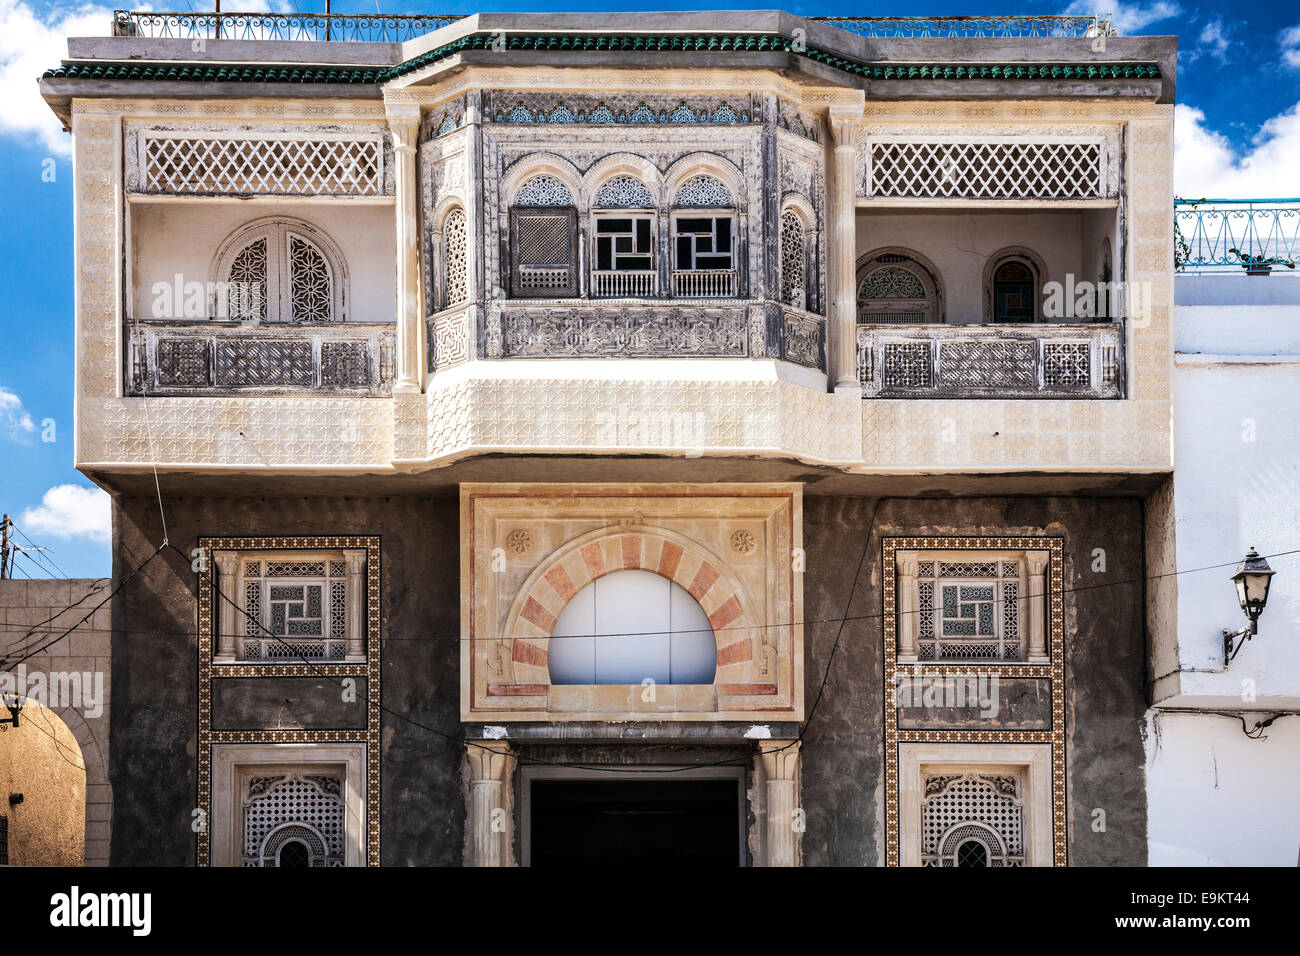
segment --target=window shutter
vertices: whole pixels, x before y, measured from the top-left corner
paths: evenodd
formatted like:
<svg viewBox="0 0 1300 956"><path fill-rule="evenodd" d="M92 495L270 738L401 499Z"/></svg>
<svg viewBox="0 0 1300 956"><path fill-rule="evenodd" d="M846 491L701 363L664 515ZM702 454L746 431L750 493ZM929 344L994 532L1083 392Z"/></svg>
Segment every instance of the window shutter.
<svg viewBox="0 0 1300 956"><path fill-rule="evenodd" d="M576 210L572 207L516 207L511 210L512 295L516 297L571 297L577 295L576 240Z"/></svg>

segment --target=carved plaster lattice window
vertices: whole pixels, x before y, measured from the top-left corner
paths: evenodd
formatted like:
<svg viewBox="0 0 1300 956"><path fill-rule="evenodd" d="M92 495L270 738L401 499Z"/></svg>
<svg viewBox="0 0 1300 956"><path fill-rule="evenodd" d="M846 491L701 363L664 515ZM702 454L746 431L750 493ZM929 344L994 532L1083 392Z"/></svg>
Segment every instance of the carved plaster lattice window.
<svg viewBox="0 0 1300 956"><path fill-rule="evenodd" d="M463 210L458 208L450 211L445 219L442 232L443 308L451 308L466 301L468 296L467 220Z"/></svg>
<svg viewBox="0 0 1300 956"><path fill-rule="evenodd" d="M327 235L309 224L298 220L263 220L241 228L223 243L214 276L214 297L210 305L211 315L218 319L236 319L244 322L319 323L346 320L346 275L341 254Z"/></svg>
<svg viewBox="0 0 1300 956"><path fill-rule="evenodd" d="M1080 199L1104 197L1103 172L1104 149L1100 138L1077 141L1049 141L1015 137L962 140L874 138L868 140L870 178L869 195L880 198Z"/></svg>
<svg viewBox="0 0 1300 956"><path fill-rule="evenodd" d="M245 777L241 805L242 840L241 845L241 864L246 867L342 867L344 863L347 812L343 792L345 774L342 769L306 767L284 772L249 771Z"/></svg>
<svg viewBox="0 0 1300 956"><path fill-rule="evenodd" d="M1045 633L1046 570L1048 555L1045 551L1007 552L898 552L900 611L898 627L898 658L899 662L1007 661L1041 663L1047 660Z"/></svg>
<svg viewBox="0 0 1300 956"><path fill-rule="evenodd" d="M921 865L933 867L1008 867L1025 865L1025 819L1023 774L1016 769L955 771L944 770L924 773L921 803Z"/></svg>
<svg viewBox="0 0 1300 956"><path fill-rule="evenodd" d="M512 295L519 297L570 297L577 294L577 217L575 204L567 186L556 178L544 175L531 178L519 189L510 212L512 279Z"/></svg>
<svg viewBox="0 0 1300 956"><path fill-rule="evenodd" d="M928 324L942 321L938 283L930 270L914 258L904 253L882 253L871 258L859 268L857 299L857 322L864 324Z"/></svg>
<svg viewBox="0 0 1300 956"><path fill-rule="evenodd" d="M807 275L804 225L798 213L790 208L782 213L780 224L781 302L802 309L809 309L806 275Z"/></svg>
<svg viewBox="0 0 1300 956"><path fill-rule="evenodd" d="M221 594L218 598L221 624L215 662L251 661L288 662L307 660L363 660L365 651L363 583L365 552L349 550L332 552L283 552L250 554L215 552Z"/></svg>

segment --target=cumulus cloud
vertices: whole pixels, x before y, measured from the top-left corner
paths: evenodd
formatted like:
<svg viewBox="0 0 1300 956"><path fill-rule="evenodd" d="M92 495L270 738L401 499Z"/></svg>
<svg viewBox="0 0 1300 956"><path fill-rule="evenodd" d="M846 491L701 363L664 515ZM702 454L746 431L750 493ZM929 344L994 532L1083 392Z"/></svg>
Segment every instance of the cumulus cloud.
<svg viewBox="0 0 1300 956"><path fill-rule="evenodd" d="M111 517L110 496L101 489L69 484L51 487L43 496L41 505L25 510L18 521L31 538L39 534L64 539L85 538L97 543L107 543L111 536Z"/></svg>
<svg viewBox="0 0 1300 956"><path fill-rule="evenodd" d="M1116 2L1105 6L1112 11L1112 25L1120 35L1131 35L1152 24L1173 18L1182 12L1180 5L1172 0L1154 0L1149 3L1122 3ZM1065 14L1072 16L1093 16L1097 11L1097 4L1092 0L1074 0L1066 9Z"/></svg>
<svg viewBox="0 0 1300 956"><path fill-rule="evenodd" d="M21 0L0 0L0 132L34 143L54 154L65 156L71 153L70 137L62 132L60 123L39 95L38 79L44 71L58 65L67 54L67 37L106 35L111 31L112 8L87 5L72 10L52 11L43 17Z"/></svg>
<svg viewBox="0 0 1300 956"><path fill-rule="evenodd" d="M1292 195L1295 187L1295 157L1300 149L1300 103L1266 121L1242 154L1238 155L1227 138L1206 125L1204 112L1185 104L1175 106L1174 186L1176 194L1184 198L1267 198Z"/></svg>
<svg viewBox="0 0 1300 956"><path fill-rule="evenodd" d="M1300 25L1296 25L1285 30L1278 36L1284 62L1292 68L1300 69Z"/></svg>
<svg viewBox="0 0 1300 956"><path fill-rule="evenodd" d="M1194 51L1196 55L1205 54L1210 56L1221 64L1226 64L1228 58L1227 54L1231 44L1230 34L1232 28L1226 28L1220 18L1208 23L1203 29L1199 37L1198 46Z"/></svg>
<svg viewBox="0 0 1300 956"><path fill-rule="evenodd" d="M9 440L23 442L30 441L35 429L35 425L30 415L26 410L20 397L10 390L0 386L0 429Z"/></svg>

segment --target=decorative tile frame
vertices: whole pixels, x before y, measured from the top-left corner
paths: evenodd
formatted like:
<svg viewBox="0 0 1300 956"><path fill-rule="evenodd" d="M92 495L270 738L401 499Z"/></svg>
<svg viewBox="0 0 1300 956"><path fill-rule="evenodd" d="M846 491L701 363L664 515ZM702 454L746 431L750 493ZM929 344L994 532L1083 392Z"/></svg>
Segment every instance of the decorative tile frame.
<svg viewBox="0 0 1300 956"><path fill-rule="evenodd" d="M884 640L884 694L886 866L900 866L900 745L906 743L1051 744L1052 857L1055 866L1067 866L1066 819L1064 681L1064 595L1063 538L1042 536L984 537L941 536L937 537L885 537L882 543L882 620ZM897 588L896 552L900 550L1045 550L1050 553L1045 577L1048 600L1046 622L1050 664L984 662L921 662L915 665L900 665L897 660ZM941 729L920 730L900 728L894 691L899 673L910 667L930 673L1047 679L1051 685L1051 724L1048 730Z"/></svg>
<svg viewBox="0 0 1300 956"><path fill-rule="evenodd" d="M200 537L198 544L207 568L214 568L213 550L244 551L366 549L366 660L342 663L250 663L213 665L217 597L217 577L209 573L207 582L201 583L199 595L197 805L208 825L196 834L196 866L205 867L210 864L212 804L212 744L359 743L366 744L365 865L380 865L380 672L380 538L376 536L306 536L298 537ZM361 677L366 679L366 728L327 730L212 730L211 681L252 677Z"/></svg>

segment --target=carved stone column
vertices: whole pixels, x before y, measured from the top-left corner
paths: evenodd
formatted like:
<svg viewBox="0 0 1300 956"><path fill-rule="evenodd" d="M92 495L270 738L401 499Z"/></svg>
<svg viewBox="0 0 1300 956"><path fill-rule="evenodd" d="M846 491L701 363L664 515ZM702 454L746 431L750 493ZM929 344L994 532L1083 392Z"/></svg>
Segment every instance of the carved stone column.
<svg viewBox="0 0 1300 956"><path fill-rule="evenodd" d="M503 741L480 740L466 743L470 773L470 789L468 805L467 836L468 864L474 866L498 867L514 865L511 850L513 828L510 785L516 761L510 743Z"/></svg>
<svg viewBox="0 0 1300 956"><path fill-rule="evenodd" d="M799 845L803 828L802 814L798 805L798 775L799 741L771 740L759 743L759 753L764 779L765 823L765 864L772 867L790 867L799 865Z"/></svg>
<svg viewBox="0 0 1300 956"><path fill-rule="evenodd" d="M899 560L898 598L897 657L898 662L914 662L917 658L917 637L919 629L919 604L917 582L918 561L913 557L905 557Z"/></svg>
<svg viewBox="0 0 1300 956"><path fill-rule="evenodd" d="M239 623L243 616L238 611L244 604L240 601L238 582L240 560L236 552L214 551L211 556L217 570L218 598L218 625L216 653L213 658L214 662L234 662L237 658L237 642Z"/></svg>
<svg viewBox="0 0 1300 956"><path fill-rule="evenodd" d="M1046 646L1046 577L1045 573L1048 557L1045 553L1031 551L1026 553L1026 560L1028 571L1027 591L1028 609L1028 640L1027 663L1044 663L1048 661Z"/></svg>
<svg viewBox="0 0 1300 956"><path fill-rule="evenodd" d="M420 111L417 104L388 104L388 122L394 142L396 199L395 212L397 272L397 327L395 392L420 392L422 383L421 346L422 311L420 289L420 242L417 209L419 191L416 179L416 149L418 138Z"/></svg>
<svg viewBox="0 0 1300 956"><path fill-rule="evenodd" d="M347 642L346 661L365 661L366 653L364 642L365 634L364 598L365 594L365 572L366 552L359 550L344 551L347 573L345 591L347 622Z"/></svg>
<svg viewBox="0 0 1300 956"><path fill-rule="evenodd" d="M861 390L856 371L856 298L854 286L856 261L856 147L853 141L853 134L862 117L862 106L830 106L829 118L834 140L833 188L829 203L830 278L828 337L828 378L836 392L860 398Z"/></svg>

